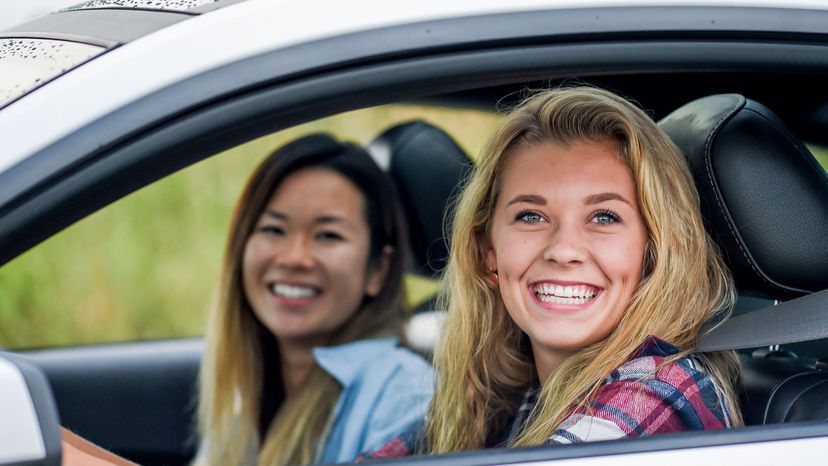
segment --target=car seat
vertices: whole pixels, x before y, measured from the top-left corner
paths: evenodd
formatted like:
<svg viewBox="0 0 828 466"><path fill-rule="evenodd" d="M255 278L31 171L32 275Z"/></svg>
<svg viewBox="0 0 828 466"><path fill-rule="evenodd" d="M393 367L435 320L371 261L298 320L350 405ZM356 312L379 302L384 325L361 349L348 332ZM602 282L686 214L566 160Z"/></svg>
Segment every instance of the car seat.
<svg viewBox="0 0 828 466"><path fill-rule="evenodd" d="M686 104L663 119L659 124L685 154L699 191L702 211L708 230L720 247L741 295L783 301L828 288L828 177L805 145L794 136L770 109L737 93L705 97ZM783 345L743 352L743 414L746 424L763 424L780 422L828 419L828 373L826 364L818 359L820 350L809 351L818 358L800 356ZM812 348L824 347L825 341L806 344Z"/></svg>
<svg viewBox="0 0 828 466"><path fill-rule="evenodd" d="M446 220L446 213L473 165L471 160L454 140L443 129L419 120L397 125L383 132L366 147L368 151L393 180L402 203L408 226L411 264L407 278L408 293L418 295L411 304L416 312L408 325L406 332L410 345L428 356L433 351L445 313L435 309L435 294L439 280L448 260L448 242L449 226Z"/></svg>

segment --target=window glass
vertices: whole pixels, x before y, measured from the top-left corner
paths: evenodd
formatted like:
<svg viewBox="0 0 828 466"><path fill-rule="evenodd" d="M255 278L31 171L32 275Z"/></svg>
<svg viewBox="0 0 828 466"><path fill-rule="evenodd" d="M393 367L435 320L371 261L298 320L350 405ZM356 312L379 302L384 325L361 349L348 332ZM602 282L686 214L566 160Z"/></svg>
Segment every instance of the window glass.
<svg viewBox="0 0 828 466"><path fill-rule="evenodd" d="M808 145L808 147L814 155L817 160L826 171L828 171L828 148L822 146Z"/></svg>
<svg viewBox="0 0 828 466"><path fill-rule="evenodd" d="M441 127L451 134L467 153L476 155L499 120L497 115L480 111L436 108L411 105L395 105L352 112L317 121L257 139L213 157L153 184L84 219L0 268L0 348L35 348L90 343L196 336L201 334L217 278L231 211L244 182L259 161L282 144L311 132L327 131L340 138L366 144L391 125L419 118ZM411 279L413 299L420 300L434 288L433 284Z"/></svg>
<svg viewBox="0 0 828 466"><path fill-rule="evenodd" d="M183 11L200 6L218 1L219 0L91 0L65 9L68 10L77 10L114 7L129 8L160 9Z"/></svg>
<svg viewBox="0 0 828 466"><path fill-rule="evenodd" d="M105 51L103 47L67 41L46 39L12 38L0 38L0 108L58 76Z"/></svg>

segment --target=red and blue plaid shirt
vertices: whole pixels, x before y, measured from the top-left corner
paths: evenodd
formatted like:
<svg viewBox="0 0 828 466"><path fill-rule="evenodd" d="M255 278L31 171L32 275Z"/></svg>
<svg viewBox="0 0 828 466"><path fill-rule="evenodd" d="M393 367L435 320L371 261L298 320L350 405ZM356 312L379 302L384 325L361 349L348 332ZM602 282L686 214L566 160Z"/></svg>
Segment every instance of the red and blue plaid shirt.
<svg viewBox="0 0 828 466"><path fill-rule="evenodd" d="M705 371L695 356L690 355L665 364L666 359L680 352L678 348L655 337L649 337L638 349L630 360L612 372L585 407L577 408L549 437L546 444L560 444L643 436L672 432L726 428L731 426L730 416L712 377ZM378 450L361 455L358 459L390 458L411 455L422 436L422 423L418 423L405 433ZM534 386L527 391L506 438L508 445L519 432L536 402L540 386Z"/></svg>

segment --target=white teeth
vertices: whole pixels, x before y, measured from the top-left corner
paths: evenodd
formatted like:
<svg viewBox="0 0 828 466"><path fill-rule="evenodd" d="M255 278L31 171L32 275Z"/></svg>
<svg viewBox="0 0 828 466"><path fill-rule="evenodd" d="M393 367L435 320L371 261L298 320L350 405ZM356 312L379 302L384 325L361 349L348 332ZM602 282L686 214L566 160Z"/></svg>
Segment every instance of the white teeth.
<svg viewBox="0 0 828 466"><path fill-rule="evenodd" d="M534 287L534 291L536 295L541 301L562 304L582 304L590 301L595 298L597 292L596 288L583 285L575 286L564 286L547 284L539 284Z"/></svg>
<svg viewBox="0 0 828 466"><path fill-rule="evenodd" d="M563 297L559 297L552 295L541 295L539 297L541 301L546 303L567 304L583 304L591 300L591 298L583 298L571 297L567 298Z"/></svg>
<svg viewBox="0 0 828 466"><path fill-rule="evenodd" d="M289 285L285 284L274 284L272 287L272 292L276 295L291 298L305 298L313 296L317 294L316 290L310 287Z"/></svg>

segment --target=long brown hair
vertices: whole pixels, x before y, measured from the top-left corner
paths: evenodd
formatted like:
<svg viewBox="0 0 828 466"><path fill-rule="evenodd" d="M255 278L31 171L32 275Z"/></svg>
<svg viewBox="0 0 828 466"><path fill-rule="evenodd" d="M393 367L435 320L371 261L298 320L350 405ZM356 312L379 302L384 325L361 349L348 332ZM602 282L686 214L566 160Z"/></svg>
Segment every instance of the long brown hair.
<svg viewBox="0 0 828 466"><path fill-rule="evenodd" d="M640 209L649 233L644 260L644 274L618 325L607 338L585 348L565 360L542 387L538 403L514 445L536 445L544 442L574 406L584 405L611 371L623 364L650 334L657 336L682 348L679 357L695 350L701 325L723 310L730 310L735 296L732 279L702 224L698 196L685 160L677 148L644 112L615 94L586 86L541 92L525 101L507 116L482 155L455 208L450 255L442 297L449 314L434 360L439 376L436 393L429 410L427 433L428 447L434 454L488 447L514 415L521 392L535 375L526 336L508 316L498 291L487 286L484 248L505 164L515 149L553 143L565 146L582 141L615 141L619 148L619 159L629 168L635 182ZM732 353L719 353L702 358L724 396L724 402L734 424L741 424L734 388L737 361Z"/></svg>
<svg viewBox="0 0 828 466"><path fill-rule="evenodd" d="M359 310L334 335L329 344L338 344L386 334L401 336L403 313L401 286L403 271L403 231L401 214L394 191L387 178L364 151L353 144L341 143L325 135L311 135L287 144L266 158L249 178L234 211L216 298L208 322L205 353L201 369L198 420L199 432L206 449L205 464L225 466L256 463L262 465L305 464L316 461L329 424L330 413L342 389L338 382L315 364L295 395L284 400L276 339L256 318L243 290L242 259L245 246L265 206L282 181L293 172L309 167L333 170L353 183L363 195L371 240L366 268L379 260L386 251L391 251L389 270L380 292L373 298L366 296Z"/></svg>

